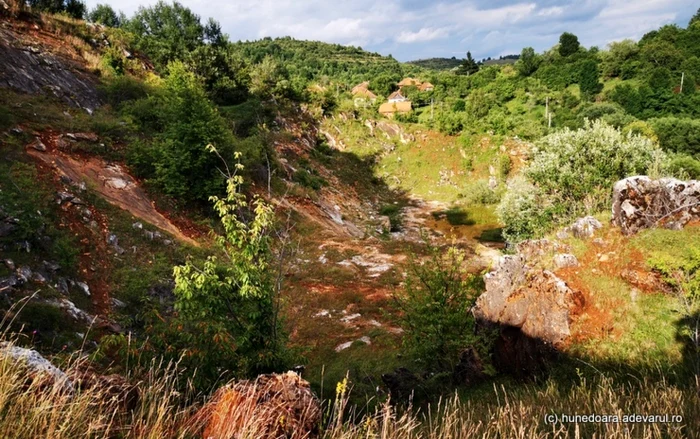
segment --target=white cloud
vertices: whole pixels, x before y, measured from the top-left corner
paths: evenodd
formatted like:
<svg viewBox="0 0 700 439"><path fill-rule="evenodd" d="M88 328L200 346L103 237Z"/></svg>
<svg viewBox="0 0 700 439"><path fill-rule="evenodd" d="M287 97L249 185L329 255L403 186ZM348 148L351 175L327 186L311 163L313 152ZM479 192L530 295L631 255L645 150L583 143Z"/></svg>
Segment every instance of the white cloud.
<svg viewBox="0 0 700 439"><path fill-rule="evenodd" d="M563 7L556 6L555 7L551 7L542 9L538 11L537 15L539 16L546 17L550 17L562 15L564 11Z"/></svg>
<svg viewBox="0 0 700 439"><path fill-rule="evenodd" d="M531 46L540 51L554 45L563 31L574 32L585 46L597 45L603 47L610 41L626 38L639 38L646 32L667 23L685 21L698 9L697 0L552 0L438 0L431 2L424 0L355 0L351 2L332 2L323 0L178 0L204 18L212 17L220 22L224 31L234 40L250 40L268 36L286 36L344 44L360 45L364 48L386 54L391 53L401 60L413 59L415 55L449 56L470 50L475 57L497 56L513 48L518 52L522 47ZM87 0L89 8L100 2L106 2L130 15L141 5L153 5L157 0Z"/></svg>
<svg viewBox="0 0 700 439"><path fill-rule="evenodd" d="M425 42L447 37L449 32L445 29L421 28L418 32L403 31L396 37L396 41L400 43L406 43Z"/></svg>

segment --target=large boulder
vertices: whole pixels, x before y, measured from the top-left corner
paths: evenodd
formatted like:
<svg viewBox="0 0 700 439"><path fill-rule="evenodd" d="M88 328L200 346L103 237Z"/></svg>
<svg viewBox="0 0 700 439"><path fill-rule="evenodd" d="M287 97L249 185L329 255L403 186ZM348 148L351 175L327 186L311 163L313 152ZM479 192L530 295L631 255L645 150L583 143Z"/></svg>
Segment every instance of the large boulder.
<svg viewBox="0 0 700 439"><path fill-rule="evenodd" d="M3 341L0 345L0 361L4 360L19 363L22 367L26 368L26 378L31 381L39 381L43 384L57 386L66 392L72 393L74 389L73 383L65 373L54 365L35 350L20 347Z"/></svg>
<svg viewBox="0 0 700 439"><path fill-rule="evenodd" d="M211 439L231 439L243 437L268 438L309 438L317 436L322 414L320 402L311 389L308 382L304 380L296 373L291 371L283 374L262 375L254 381L241 381L230 384L218 390L211 401L203 407L197 416L205 423L204 438Z"/></svg>
<svg viewBox="0 0 700 439"><path fill-rule="evenodd" d="M612 219L613 224L619 226L624 234L633 234L644 229L658 226L671 229L679 229L692 220L700 220L700 181L683 181L671 178L664 178L657 180L653 180L646 176L634 176L619 181L614 185L613 192Z"/></svg>
<svg viewBox="0 0 700 439"><path fill-rule="evenodd" d="M527 260L522 254L503 256L493 270L484 276L485 291L477 300L474 313L479 320L498 324L505 327L519 328L526 336L552 344L561 343L570 336L570 315L575 304L577 295L564 281L548 270L528 265Z"/></svg>

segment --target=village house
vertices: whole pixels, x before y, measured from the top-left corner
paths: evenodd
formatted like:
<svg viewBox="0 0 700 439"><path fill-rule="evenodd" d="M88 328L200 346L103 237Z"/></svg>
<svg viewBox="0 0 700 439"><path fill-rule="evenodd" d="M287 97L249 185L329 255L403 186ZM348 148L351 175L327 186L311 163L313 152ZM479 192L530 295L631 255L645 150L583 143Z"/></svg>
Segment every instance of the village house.
<svg viewBox="0 0 700 439"><path fill-rule="evenodd" d="M421 83L419 80L412 78L408 77L401 80L398 84L398 85L400 89L403 87L414 86L419 87Z"/></svg>
<svg viewBox="0 0 700 439"><path fill-rule="evenodd" d="M426 82L422 83L420 80L413 78L408 77L401 80L397 85L399 86L399 90L403 89L403 87L412 87L410 86L416 87L420 91L428 92L433 90L434 88L433 84Z"/></svg>
<svg viewBox="0 0 700 439"><path fill-rule="evenodd" d="M373 103L377 100L377 95L376 95L368 89L369 84L368 80L352 88L351 92L354 99L354 103L355 107L366 107L367 103Z"/></svg>
<svg viewBox="0 0 700 439"><path fill-rule="evenodd" d="M434 85L429 82L424 82L418 87L419 91L428 92L433 91L434 89Z"/></svg>
<svg viewBox="0 0 700 439"><path fill-rule="evenodd" d="M352 88L351 93L354 95L359 92L366 90L368 91L369 89L369 81L365 81L357 85Z"/></svg>
<svg viewBox="0 0 700 439"><path fill-rule="evenodd" d="M379 113L388 118L393 118L395 113L401 113L401 114L410 112L412 109L412 105L410 101L403 101L399 102L391 102L383 103L379 108Z"/></svg>
<svg viewBox="0 0 700 439"><path fill-rule="evenodd" d="M405 102L409 100L401 94L399 89L399 91L394 92L389 95L388 100L389 103L394 103Z"/></svg>

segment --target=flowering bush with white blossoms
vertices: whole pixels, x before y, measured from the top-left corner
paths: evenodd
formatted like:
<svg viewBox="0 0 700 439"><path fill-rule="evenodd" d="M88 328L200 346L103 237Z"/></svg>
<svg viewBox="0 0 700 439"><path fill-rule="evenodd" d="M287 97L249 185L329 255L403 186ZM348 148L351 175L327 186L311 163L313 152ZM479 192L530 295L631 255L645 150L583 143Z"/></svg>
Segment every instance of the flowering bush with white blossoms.
<svg viewBox="0 0 700 439"><path fill-rule="evenodd" d="M576 130L565 129L549 135L538 142L532 154L532 161L523 172L528 181L512 181L497 211L500 219L505 226L504 235L510 242L544 234L551 225L568 221L575 217L600 212L610 206L613 184L620 179L633 175L655 173L667 159L663 151L651 139L631 133L624 135L617 129L599 120L592 122L586 121L583 128Z"/></svg>
<svg viewBox="0 0 700 439"><path fill-rule="evenodd" d="M543 205L544 198L542 192L522 175L518 174L508 182L508 188L496 210L500 222L505 225L503 232L504 236L508 242L516 242L530 237L542 235L551 227L552 219L551 205L547 206Z"/></svg>

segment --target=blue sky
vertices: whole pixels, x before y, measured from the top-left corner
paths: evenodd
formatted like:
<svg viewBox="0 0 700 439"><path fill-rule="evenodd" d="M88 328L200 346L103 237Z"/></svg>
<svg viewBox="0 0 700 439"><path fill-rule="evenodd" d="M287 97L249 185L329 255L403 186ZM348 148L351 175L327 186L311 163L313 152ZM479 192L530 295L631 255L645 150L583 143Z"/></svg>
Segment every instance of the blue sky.
<svg viewBox="0 0 700 439"><path fill-rule="evenodd" d="M284 36L359 46L386 55L390 54L401 61L432 57L463 57L468 49L478 59L520 52L523 47L531 46L540 51L551 48L563 31L575 32L583 45L604 47L610 42L629 38L638 39L647 32L665 24L676 23L684 27L700 6L698 0L547 0L525 1L489 0L344 0L180 0L184 4L205 19L211 16L220 22L224 31L234 40L253 40L268 36ZM106 2L130 15L141 5L153 4L157 0L86 0L89 7Z"/></svg>

